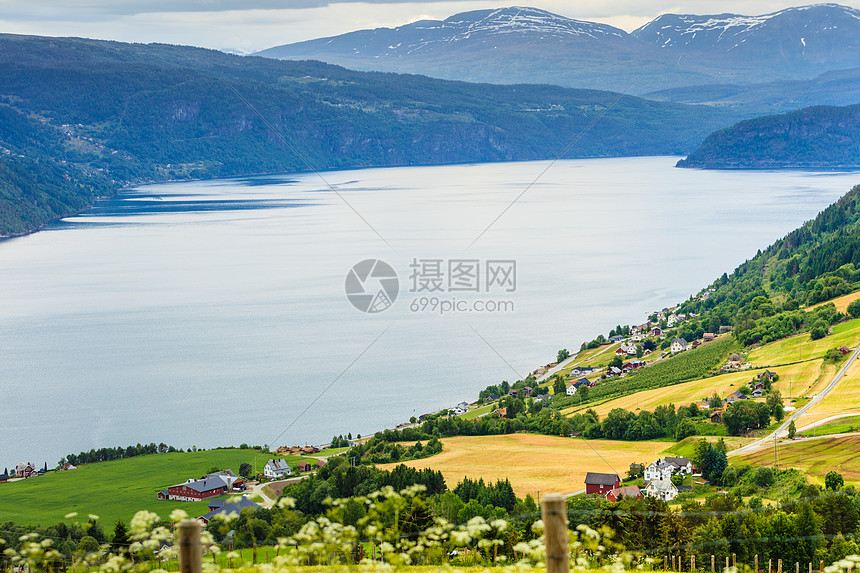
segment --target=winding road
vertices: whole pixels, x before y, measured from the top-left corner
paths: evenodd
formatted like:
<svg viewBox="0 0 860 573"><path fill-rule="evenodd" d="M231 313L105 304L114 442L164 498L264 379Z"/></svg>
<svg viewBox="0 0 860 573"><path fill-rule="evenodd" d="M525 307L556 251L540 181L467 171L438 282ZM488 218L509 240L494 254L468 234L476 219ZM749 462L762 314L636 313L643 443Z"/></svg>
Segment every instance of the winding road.
<svg viewBox="0 0 860 573"><path fill-rule="evenodd" d="M772 433L747 445L732 451L727 454L729 456L741 455L747 453L766 447L776 439L787 433L787 428L792 420L796 420L802 416L810 409L823 400L827 395L839 382L853 363L860 353L860 345L853 352L849 358L825 388L818 394L811 399L809 403L798 409L785 419L783 423Z"/></svg>

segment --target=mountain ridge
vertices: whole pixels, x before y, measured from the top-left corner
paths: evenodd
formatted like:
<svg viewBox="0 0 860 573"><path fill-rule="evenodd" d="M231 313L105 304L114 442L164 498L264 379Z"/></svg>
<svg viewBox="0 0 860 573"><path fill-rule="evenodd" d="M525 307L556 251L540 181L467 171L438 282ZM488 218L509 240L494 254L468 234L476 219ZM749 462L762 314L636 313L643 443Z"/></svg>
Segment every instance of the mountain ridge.
<svg viewBox="0 0 860 573"><path fill-rule="evenodd" d="M820 168L831 169L860 168L860 103L849 106L814 106L783 114L761 117L743 121L709 135L698 149L677 163L677 167L692 167L716 169L741 169Z"/></svg>
<svg viewBox="0 0 860 573"><path fill-rule="evenodd" d="M268 48L255 55L284 59L316 59L356 69L420 73L440 78L495 83L555 83L559 85L619 91L632 82L634 94L688 85L731 82L742 83L813 77L829 70L860 67L860 10L836 4L817 4L786 9L759 16L664 14L631 33L607 25L568 18L544 10L519 6L455 14L444 20L424 20L392 28L378 28Z"/></svg>

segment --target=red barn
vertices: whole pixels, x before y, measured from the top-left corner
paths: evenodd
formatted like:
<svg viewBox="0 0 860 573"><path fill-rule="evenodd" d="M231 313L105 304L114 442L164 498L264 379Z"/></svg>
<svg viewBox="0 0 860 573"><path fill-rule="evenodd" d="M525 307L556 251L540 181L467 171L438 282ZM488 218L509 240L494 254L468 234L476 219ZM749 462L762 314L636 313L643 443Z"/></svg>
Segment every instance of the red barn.
<svg viewBox="0 0 860 573"><path fill-rule="evenodd" d="M185 483L172 486L167 489L167 498L176 501L198 501L221 495L228 493L229 487L226 481L220 476L212 476L214 477L193 481L189 481Z"/></svg>
<svg viewBox="0 0 860 573"><path fill-rule="evenodd" d="M586 489L586 494L594 494L605 495L612 490L620 487L620 477L616 474L612 474L592 472L588 472L585 479Z"/></svg>

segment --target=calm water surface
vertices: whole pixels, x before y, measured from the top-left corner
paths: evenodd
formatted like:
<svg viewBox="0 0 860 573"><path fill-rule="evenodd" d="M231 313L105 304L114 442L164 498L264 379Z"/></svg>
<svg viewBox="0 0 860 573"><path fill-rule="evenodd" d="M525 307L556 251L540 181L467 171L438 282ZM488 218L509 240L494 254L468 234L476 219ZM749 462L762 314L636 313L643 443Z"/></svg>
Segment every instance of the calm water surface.
<svg viewBox="0 0 860 573"><path fill-rule="evenodd" d="M25 460L52 465L67 452L152 441L183 447L253 443L275 445L327 442L334 433L364 434L476 396L487 384L517 379L555 355L619 324L643 320L648 312L680 301L814 215L860 181L859 173L721 172L674 169L675 157L559 161L473 245L469 245L548 165L540 162L362 170L323 173L337 193L312 174L155 185L133 190L31 236L0 243L0 417L5 422L0 446L0 468ZM410 263L415 259L516 260L516 292L435 293L446 300L510 302L513 312L412 312L422 293L411 292ZM386 311L368 315L353 308L344 295L345 276L353 264L367 258L384 258L400 276L400 295Z"/></svg>

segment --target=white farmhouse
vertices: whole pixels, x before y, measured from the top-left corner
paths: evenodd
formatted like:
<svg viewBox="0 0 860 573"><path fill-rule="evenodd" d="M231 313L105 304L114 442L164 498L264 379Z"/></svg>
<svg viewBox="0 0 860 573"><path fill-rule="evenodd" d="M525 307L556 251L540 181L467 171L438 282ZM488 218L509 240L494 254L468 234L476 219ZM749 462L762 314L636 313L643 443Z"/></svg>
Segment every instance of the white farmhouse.
<svg viewBox="0 0 860 573"><path fill-rule="evenodd" d="M678 494L678 488L669 480L654 480L649 483L644 490L644 494L653 497L660 499L667 502L673 500Z"/></svg>
<svg viewBox="0 0 860 573"><path fill-rule="evenodd" d="M266 478L271 479L277 479L291 474L291 469L286 461L282 459L270 459L265 464L263 473Z"/></svg>
<svg viewBox="0 0 860 573"><path fill-rule="evenodd" d="M673 354L687 350L688 346L689 346L686 340L682 338L675 338L671 343L670 349Z"/></svg>
<svg viewBox="0 0 860 573"><path fill-rule="evenodd" d="M674 466L661 459L659 459L648 466L644 472L644 480L645 482L669 480L674 472L673 470Z"/></svg>

